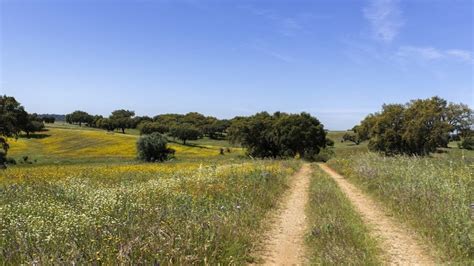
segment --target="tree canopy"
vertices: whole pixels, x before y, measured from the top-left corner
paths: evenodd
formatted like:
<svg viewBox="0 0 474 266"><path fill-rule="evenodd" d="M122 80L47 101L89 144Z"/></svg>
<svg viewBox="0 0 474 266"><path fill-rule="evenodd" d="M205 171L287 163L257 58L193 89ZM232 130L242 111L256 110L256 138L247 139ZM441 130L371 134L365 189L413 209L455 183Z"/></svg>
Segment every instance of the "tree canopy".
<svg viewBox="0 0 474 266"><path fill-rule="evenodd" d="M462 134L469 134L471 128L473 124L472 111L466 105L449 103L440 97L433 97L429 99L420 99L411 101L406 104L390 104L382 106L382 111L368 116L355 129L358 139L363 140L369 139L369 149L376 151L380 151L388 155L397 154L426 155L435 151L440 147L447 147L450 133L456 132Z"/></svg>
<svg viewBox="0 0 474 266"><path fill-rule="evenodd" d="M188 124L182 124L175 126L170 129L170 136L174 137L182 141L185 146L187 140L196 140L201 137L201 133L195 126Z"/></svg>
<svg viewBox="0 0 474 266"><path fill-rule="evenodd" d="M314 117L307 113L295 114L289 114L277 112L272 115L266 112L261 112L249 117L234 119L229 129L229 137L232 142L237 142L247 148L248 154L255 157L266 158L291 157L298 155L303 158L312 159L326 146L326 133L322 124Z"/></svg>
<svg viewBox="0 0 474 266"><path fill-rule="evenodd" d="M135 116L135 112L133 111L121 109L113 111L109 118L111 122L116 128L120 128L123 134L124 132L125 134L125 129L128 128L132 128L134 124L133 121L132 117Z"/></svg>

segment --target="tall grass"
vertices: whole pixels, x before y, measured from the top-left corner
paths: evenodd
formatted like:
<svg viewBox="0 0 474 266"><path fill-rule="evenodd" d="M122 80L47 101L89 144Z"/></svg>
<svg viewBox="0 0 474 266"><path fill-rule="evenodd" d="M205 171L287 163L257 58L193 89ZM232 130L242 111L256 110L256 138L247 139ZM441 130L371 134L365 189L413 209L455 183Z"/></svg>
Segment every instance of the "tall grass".
<svg viewBox="0 0 474 266"><path fill-rule="evenodd" d="M243 264L253 260L250 254L259 232L260 223L266 212L276 204L278 197L286 187L288 177L298 166L293 162L256 162L232 165L203 165L195 163L180 163L131 165L53 166L26 168L12 168L2 172L0 180L0 264L69 264L73 263L84 264L96 263L117 264Z"/></svg>
<svg viewBox="0 0 474 266"><path fill-rule="evenodd" d="M366 190L370 192L387 205L397 215L403 220L407 220L423 236L437 246L442 259L453 262L472 262L474 258L474 241L473 237L474 227L471 205L474 199L474 178L473 165L463 158L449 157L445 156L432 158L406 157L383 157L372 153L343 158L335 158L328 163L342 174L358 183Z"/></svg>
<svg viewBox="0 0 474 266"><path fill-rule="evenodd" d="M334 181L315 165L310 185L310 194L309 203L307 209L310 230L306 238L308 246L311 264L340 265L348 264L353 265L376 265L380 264L378 257L379 252L377 248L377 243L370 235L366 226L349 201Z"/></svg>

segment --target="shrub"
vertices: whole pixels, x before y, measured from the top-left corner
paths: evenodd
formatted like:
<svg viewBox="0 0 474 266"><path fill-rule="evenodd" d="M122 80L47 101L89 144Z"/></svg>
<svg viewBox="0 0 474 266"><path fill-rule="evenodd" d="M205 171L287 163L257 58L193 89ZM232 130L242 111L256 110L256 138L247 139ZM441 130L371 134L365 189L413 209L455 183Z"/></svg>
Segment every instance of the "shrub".
<svg viewBox="0 0 474 266"><path fill-rule="evenodd" d="M328 138L326 138L326 146L333 147L335 143L332 139Z"/></svg>
<svg viewBox="0 0 474 266"><path fill-rule="evenodd" d="M464 138L459 144L458 142L458 147L461 149L474 150L474 137L470 136L471 137Z"/></svg>
<svg viewBox="0 0 474 266"><path fill-rule="evenodd" d="M167 148L167 141L165 137L158 133L151 133L153 134L143 136L138 139L137 144L138 159L150 162L163 161L167 160L171 158L175 151L173 149Z"/></svg>
<svg viewBox="0 0 474 266"><path fill-rule="evenodd" d="M308 155L304 158L310 161L321 162L326 162L333 157L334 157L335 153L334 153L333 149L327 148L323 148L325 149L321 149L321 150L318 154L314 154Z"/></svg>
<svg viewBox="0 0 474 266"><path fill-rule="evenodd" d="M17 163L15 159L11 157L7 157L5 162L7 163L5 164L12 165L16 165Z"/></svg>

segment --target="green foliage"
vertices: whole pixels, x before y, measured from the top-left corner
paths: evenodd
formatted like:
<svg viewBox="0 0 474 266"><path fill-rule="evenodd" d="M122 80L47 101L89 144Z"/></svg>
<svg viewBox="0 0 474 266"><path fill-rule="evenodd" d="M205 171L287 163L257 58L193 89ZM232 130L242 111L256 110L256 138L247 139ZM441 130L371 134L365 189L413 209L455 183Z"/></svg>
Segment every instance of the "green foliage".
<svg viewBox="0 0 474 266"><path fill-rule="evenodd" d="M132 128L137 128L141 125L140 124L148 122L153 122L153 119L147 116L136 116L132 118Z"/></svg>
<svg viewBox="0 0 474 266"><path fill-rule="evenodd" d="M474 150L474 136L469 136L463 139L462 139L460 143L458 143L458 147L461 149L472 150Z"/></svg>
<svg viewBox="0 0 474 266"><path fill-rule="evenodd" d="M454 157L423 157L401 156L385 157L372 153L364 154L360 153L346 158L336 158L328 162L331 166L346 177L360 184L362 188L376 196L378 200L384 203L402 220L415 227L417 232L436 245L445 261L462 263L474 260L474 246L471 238L474 227L472 219L472 195L474 195L474 188L473 184L474 176L469 161L460 156Z"/></svg>
<svg viewBox="0 0 474 266"><path fill-rule="evenodd" d="M125 129L128 128L132 128L133 126L133 121L132 117L135 115L134 111L119 109L121 110L117 110L113 111L109 118L111 124L115 126L115 128L117 128L121 129L122 133L125 133Z"/></svg>
<svg viewBox="0 0 474 266"><path fill-rule="evenodd" d="M466 132L468 128L472 125L471 113L470 109L463 105L449 104L444 100L438 97L431 97L433 98L422 100L414 100L404 105L398 104L383 105L381 112L369 115L355 129L357 136L355 141L369 139L369 149L376 151L380 151L387 155L401 154L420 155L426 155L435 151L440 147L447 147L449 140L449 134L454 131L461 132Z"/></svg>
<svg viewBox="0 0 474 266"><path fill-rule="evenodd" d="M6 140L6 138L0 136L0 168L5 168L7 163L7 155L9 147L9 145Z"/></svg>
<svg viewBox="0 0 474 266"><path fill-rule="evenodd" d="M18 103L14 97L4 96L0 96L0 136L10 137L17 136L22 129L21 127L28 122L28 113L25 111L23 106L19 103Z"/></svg>
<svg viewBox="0 0 474 266"><path fill-rule="evenodd" d="M308 154L306 159L316 162L326 162L328 161L335 156L335 153L333 149L328 147L321 149L319 153L315 154Z"/></svg>
<svg viewBox="0 0 474 266"><path fill-rule="evenodd" d="M335 142L331 139L326 137L326 146L331 147L333 147L335 144Z"/></svg>
<svg viewBox="0 0 474 266"><path fill-rule="evenodd" d="M223 139L227 130L230 125L230 121L228 120L215 120L215 121L209 124L203 125L202 130L203 134L207 136L212 139Z"/></svg>
<svg viewBox="0 0 474 266"><path fill-rule="evenodd" d="M201 132L195 127L191 125L186 124L182 124L171 128L170 131L170 136L180 139L185 145L187 140L196 140L202 136Z"/></svg>
<svg viewBox="0 0 474 266"><path fill-rule="evenodd" d="M358 136L358 135L353 134L349 133L345 133L342 138L343 141L349 141L355 143L357 145L361 144L360 143L360 140Z"/></svg>
<svg viewBox="0 0 474 266"><path fill-rule="evenodd" d="M42 116L41 118L44 123L52 124L56 121L56 117L52 116Z"/></svg>
<svg viewBox="0 0 474 266"><path fill-rule="evenodd" d="M141 136L137 142L137 147L138 159L145 161L152 162L161 162L167 160L171 158L175 151L167 147L167 139L159 133L155 132L148 135Z"/></svg>
<svg viewBox="0 0 474 266"><path fill-rule="evenodd" d="M28 115L28 119L27 122L22 125L21 124L22 131L24 131L29 138L31 132L32 133L44 130L44 123L42 119L35 114L31 114L33 115Z"/></svg>
<svg viewBox="0 0 474 266"><path fill-rule="evenodd" d="M72 124L79 124L79 126L82 126L83 123L92 124L94 117L86 112L78 110L66 115L66 122Z"/></svg>
<svg viewBox="0 0 474 266"><path fill-rule="evenodd" d="M146 121L139 124L138 127L139 130L141 135L150 134L156 132L162 134L163 134L169 131L169 129L167 126L159 124L160 123L154 122L152 122Z"/></svg>
<svg viewBox="0 0 474 266"><path fill-rule="evenodd" d="M264 158L293 157L297 155L306 159L312 159L320 150L326 146L326 133L322 125L317 119L306 113L296 114L289 114L277 112L271 115L266 112L262 112L250 117L235 119L229 129L229 136L231 141L241 143L241 145L247 148L249 155Z"/></svg>
<svg viewBox="0 0 474 266"><path fill-rule="evenodd" d="M311 180L309 194L309 201L307 207L309 231L306 237L311 265L378 265L381 263L378 259L378 252L376 240L371 237L369 230L349 200L345 197L344 193L340 190L335 182L317 167L313 167L314 171Z"/></svg>
<svg viewBox="0 0 474 266"><path fill-rule="evenodd" d="M29 118L28 114L20 103L18 103L14 97L10 97L5 95L6 96L0 96L0 168L5 168L6 167L8 148L9 150L9 145L7 142L7 137L17 137L22 129L29 123Z"/></svg>

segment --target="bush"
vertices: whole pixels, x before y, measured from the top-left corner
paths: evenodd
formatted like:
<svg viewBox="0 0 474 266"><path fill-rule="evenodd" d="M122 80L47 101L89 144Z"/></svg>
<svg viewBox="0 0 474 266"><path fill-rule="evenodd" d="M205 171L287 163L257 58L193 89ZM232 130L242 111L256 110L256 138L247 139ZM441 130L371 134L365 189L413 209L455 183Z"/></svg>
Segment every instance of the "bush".
<svg viewBox="0 0 474 266"><path fill-rule="evenodd" d="M11 157L7 157L5 162L7 163L5 164L12 165L16 165L17 163L15 159Z"/></svg>
<svg viewBox="0 0 474 266"><path fill-rule="evenodd" d="M321 162L326 162L333 157L334 157L335 153L334 153L333 149L327 148L323 148L325 149L321 149L321 150L318 154L314 154L308 155L304 158L310 161Z"/></svg>
<svg viewBox="0 0 474 266"><path fill-rule="evenodd" d="M461 149L473 150L474 148L474 137L471 136L471 137L464 138L459 144L458 142L458 147Z"/></svg>
<svg viewBox="0 0 474 266"><path fill-rule="evenodd" d="M326 146L333 147L335 143L332 139L328 138L326 138Z"/></svg>
<svg viewBox="0 0 474 266"><path fill-rule="evenodd" d="M173 155L175 151L173 149L167 148L167 141L165 137L158 133L151 133L153 134L143 136L138 139L137 143L137 147L138 159L149 162L164 161L170 159Z"/></svg>

